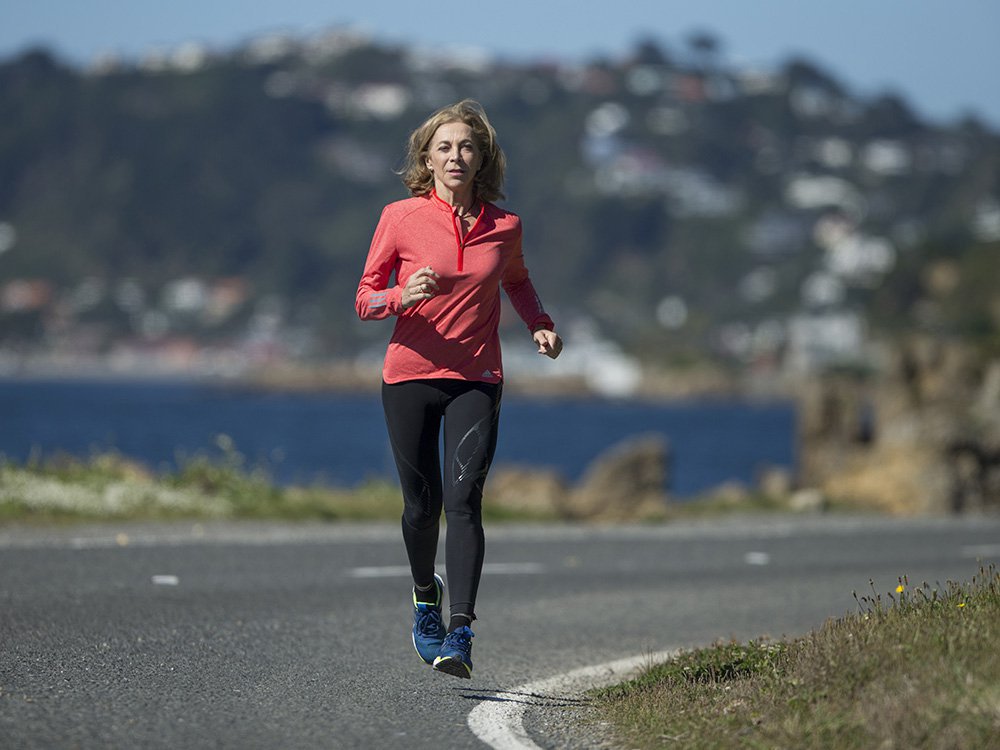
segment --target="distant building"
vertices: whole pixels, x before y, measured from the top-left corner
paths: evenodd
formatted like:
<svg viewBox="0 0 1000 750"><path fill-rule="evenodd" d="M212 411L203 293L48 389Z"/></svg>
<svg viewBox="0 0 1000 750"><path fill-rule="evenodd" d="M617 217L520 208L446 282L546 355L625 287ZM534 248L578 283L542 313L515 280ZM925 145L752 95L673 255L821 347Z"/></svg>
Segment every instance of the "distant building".
<svg viewBox="0 0 1000 750"><path fill-rule="evenodd" d="M991 198L981 200L976 207L972 223L972 230L977 239L984 242L992 242L1000 240L1000 202L996 199Z"/></svg>
<svg viewBox="0 0 1000 750"><path fill-rule="evenodd" d="M837 207L851 215L860 215L863 211L865 204L864 196L853 184L842 178L829 175L813 175L799 174L791 177L786 184L785 199L789 206L801 209L815 209L831 207Z"/></svg>
<svg viewBox="0 0 1000 750"><path fill-rule="evenodd" d="M912 171L913 159L907 147L900 141L884 139L868 142L861 151L861 160L866 169L881 176L898 176L907 174Z"/></svg>
<svg viewBox="0 0 1000 750"><path fill-rule="evenodd" d="M180 315L200 313L205 307L208 301L208 284L203 280L196 277L187 277L169 282L164 288L162 295L162 304L167 312Z"/></svg>
<svg viewBox="0 0 1000 750"><path fill-rule="evenodd" d="M788 321L785 367L793 373L807 373L838 365L856 364L863 361L866 337L864 321L859 314L849 311L832 311L813 314L804 313L794 316Z"/></svg>
<svg viewBox="0 0 1000 750"><path fill-rule="evenodd" d="M405 111L411 100L411 92L404 86L399 84L377 83L368 83L360 86L354 91L351 98L352 108L356 115L381 120L391 120L397 118Z"/></svg>
<svg viewBox="0 0 1000 750"><path fill-rule="evenodd" d="M22 313L39 311L48 306L53 297L53 287L49 281L37 279L14 279L0 287L0 313Z"/></svg>
<svg viewBox="0 0 1000 750"><path fill-rule="evenodd" d="M784 92L787 86L787 78L783 73L759 68L745 67L736 71L734 77L740 91L747 96L778 95Z"/></svg>

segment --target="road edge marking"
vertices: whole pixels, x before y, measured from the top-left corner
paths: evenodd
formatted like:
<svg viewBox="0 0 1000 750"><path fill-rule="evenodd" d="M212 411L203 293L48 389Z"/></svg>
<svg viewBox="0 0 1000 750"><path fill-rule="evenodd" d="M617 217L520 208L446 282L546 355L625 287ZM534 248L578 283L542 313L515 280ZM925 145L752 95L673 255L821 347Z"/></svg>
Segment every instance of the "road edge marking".
<svg viewBox="0 0 1000 750"><path fill-rule="evenodd" d="M484 563L482 570L483 574L498 575L530 575L541 574L545 572L545 568L542 564L534 562L511 562L509 563ZM411 568L407 565L388 565L384 566L365 566L348 569L347 576L354 578L378 578L411 577Z"/></svg>
<svg viewBox="0 0 1000 750"><path fill-rule="evenodd" d="M585 690L606 686L625 680L643 667L673 658L682 649L672 648L656 652L651 652L577 669L520 685L508 691L498 691L498 699L482 701L471 710L466 721L470 729L482 742L497 750L542 750L529 736L524 726L524 713L528 705L545 705L542 701L579 693Z"/></svg>

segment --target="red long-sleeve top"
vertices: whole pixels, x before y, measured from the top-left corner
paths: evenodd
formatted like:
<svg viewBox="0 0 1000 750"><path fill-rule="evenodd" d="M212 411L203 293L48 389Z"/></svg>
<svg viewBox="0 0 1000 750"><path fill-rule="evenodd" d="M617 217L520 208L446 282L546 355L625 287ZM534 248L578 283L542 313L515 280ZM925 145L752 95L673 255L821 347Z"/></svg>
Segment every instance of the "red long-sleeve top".
<svg viewBox="0 0 1000 750"><path fill-rule="evenodd" d="M376 228L356 296L356 309L362 321L397 316L384 362L383 378L387 384L416 379L444 378L498 383L503 376L498 329L501 309L500 288L504 289L518 314L531 331L554 326L536 294L523 259L520 217L485 201L472 228L463 236L461 223L451 206L434 194L401 200L385 206ZM439 276L437 294L404 310L401 303L402 289L412 272L429 265Z"/></svg>

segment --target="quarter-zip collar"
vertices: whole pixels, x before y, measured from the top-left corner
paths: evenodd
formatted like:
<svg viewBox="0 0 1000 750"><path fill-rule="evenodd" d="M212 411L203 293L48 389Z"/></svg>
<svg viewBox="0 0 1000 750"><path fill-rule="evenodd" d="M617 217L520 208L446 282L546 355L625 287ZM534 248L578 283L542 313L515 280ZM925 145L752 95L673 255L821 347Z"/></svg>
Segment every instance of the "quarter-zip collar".
<svg viewBox="0 0 1000 750"><path fill-rule="evenodd" d="M444 200L432 189L431 193L432 197L441 208L448 211L451 216L452 223L455 234L457 253L457 259L456 263L458 272L463 272L464 260L464 252L465 246L469 238L473 235L484 215L486 206L486 201L480 201L480 210L475 221L470 229L463 237L461 227L461 221L458 216L456 208Z"/></svg>

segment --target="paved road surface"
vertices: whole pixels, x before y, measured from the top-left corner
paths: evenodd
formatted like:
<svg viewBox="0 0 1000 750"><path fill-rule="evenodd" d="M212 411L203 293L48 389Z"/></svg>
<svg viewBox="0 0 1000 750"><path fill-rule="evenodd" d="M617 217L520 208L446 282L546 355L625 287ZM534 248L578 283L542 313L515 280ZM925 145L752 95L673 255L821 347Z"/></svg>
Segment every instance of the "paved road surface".
<svg viewBox="0 0 1000 750"><path fill-rule="evenodd" d="M396 526L178 525L87 528L52 531L0 530L0 748L483 748L466 723L469 712L482 700L511 700L507 689L579 667L672 647L705 644L719 638L796 635L854 608L852 590L865 591L872 576L883 593L904 573L914 582L969 578L977 569L976 559L1000 560L1000 519L973 518L899 521L850 518L768 518L642 528L494 527L488 530L487 570L481 590L472 682L437 675L419 663L411 648L405 556ZM527 731L542 748L559 746L542 732L545 713L572 710L564 701L529 713Z"/></svg>

